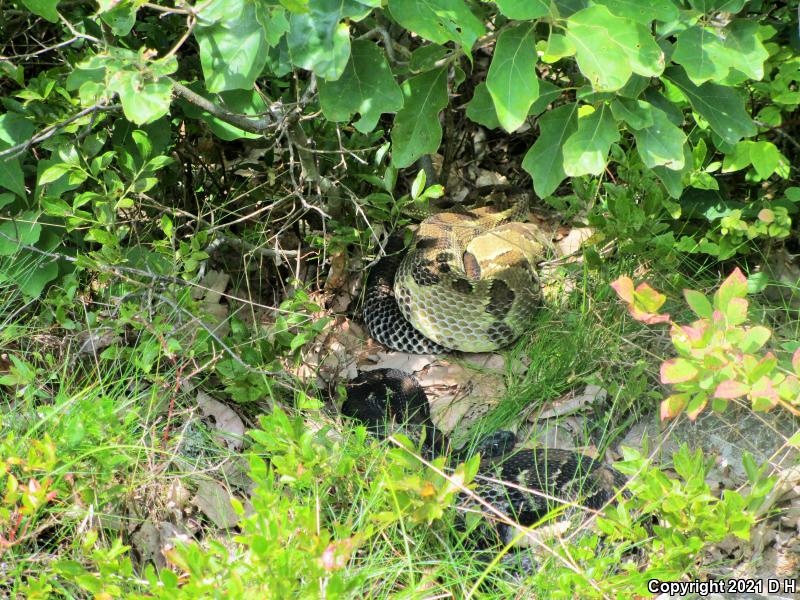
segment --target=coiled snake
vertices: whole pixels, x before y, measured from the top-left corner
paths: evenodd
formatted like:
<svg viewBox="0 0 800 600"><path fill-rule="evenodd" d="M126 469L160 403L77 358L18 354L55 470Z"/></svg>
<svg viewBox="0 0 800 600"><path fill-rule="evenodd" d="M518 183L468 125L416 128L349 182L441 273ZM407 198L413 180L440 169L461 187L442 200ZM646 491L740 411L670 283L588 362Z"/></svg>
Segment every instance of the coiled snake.
<svg viewBox="0 0 800 600"><path fill-rule="evenodd" d="M386 254L371 271L366 284L364 319L371 336L389 348L412 353L443 353L455 350L470 352L490 351L509 344L527 330L540 302L540 288L535 266L543 259L546 243L536 227L514 222L527 212L527 196L515 196L506 210L481 209L458 213L440 213L422 221L408 254L401 256L402 236L390 237ZM497 432L477 447L482 458L474 492L510 518L524 526L532 525L553 508L553 498L595 509L607 503L625 483L625 478L613 469L579 452L545 448L512 450L514 436L509 432ZM364 372L346 386L347 394L341 413L359 420L379 435L384 435L386 422L403 423L404 432L424 432L425 448L430 454L443 454L449 441L431 422L427 396L413 377L390 368ZM493 530L504 543L513 536L513 529L500 521ZM459 507L469 510L480 509L471 495L461 494ZM453 459L464 458L466 451L454 452Z"/></svg>
<svg viewBox="0 0 800 600"><path fill-rule="evenodd" d="M513 450L514 438L512 432L502 431L491 435L476 447L482 458L473 492L511 519L524 526L533 525L560 503L575 503L591 509L599 509L613 498L617 490L624 486L626 480L619 472L590 457L574 451L543 448ZM344 415L358 420L379 436L387 435L387 424L401 425L403 432L423 437L423 451L430 456L443 453L448 445L447 438L432 424L427 395L413 377L394 369L377 369L363 373L346 385L347 396L341 410ZM474 540L481 545L496 541L506 543L513 538L514 529L502 521L497 521L493 529L482 528L480 539ZM464 510L486 512L473 496L461 494L457 505ZM463 450L452 453L453 460L463 459L469 452ZM492 529L497 536L486 536Z"/></svg>

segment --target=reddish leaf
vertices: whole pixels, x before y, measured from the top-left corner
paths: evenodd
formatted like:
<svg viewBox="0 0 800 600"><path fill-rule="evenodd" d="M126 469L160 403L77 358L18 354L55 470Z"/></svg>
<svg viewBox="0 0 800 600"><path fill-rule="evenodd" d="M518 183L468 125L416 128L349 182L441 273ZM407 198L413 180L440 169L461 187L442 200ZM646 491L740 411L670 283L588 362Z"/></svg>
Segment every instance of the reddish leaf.
<svg viewBox="0 0 800 600"><path fill-rule="evenodd" d="M732 298L728 304L727 308L725 309L725 313L729 325L738 325L742 323L747 319L748 301L743 298Z"/></svg>
<svg viewBox="0 0 800 600"><path fill-rule="evenodd" d="M634 289L633 282L628 276L621 276L610 284L620 298L626 303L631 304L634 298Z"/></svg>
<svg viewBox="0 0 800 600"><path fill-rule="evenodd" d="M714 392L714 398L733 399L746 395L749 391L749 386L743 383L730 379L719 383Z"/></svg>
<svg viewBox="0 0 800 600"><path fill-rule="evenodd" d="M683 290L684 296L688 304L698 317L705 318L711 318L713 311L712 305L705 295L698 291L686 289Z"/></svg>
<svg viewBox="0 0 800 600"><path fill-rule="evenodd" d="M662 323L666 323L670 321L670 314L664 314L660 315L641 311L634 306L630 306L629 311L632 317L637 320L646 324L651 325Z"/></svg>
<svg viewBox="0 0 800 600"><path fill-rule="evenodd" d="M791 361L792 362L792 366L796 375L800 378L800 346L793 354Z"/></svg>
<svg viewBox="0 0 800 600"><path fill-rule="evenodd" d="M707 404L708 400L708 395L704 392L700 392L693 397L686 408L687 415L693 422L697 417L701 413Z"/></svg>
<svg viewBox="0 0 800 600"><path fill-rule="evenodd" d="M681 358L674 358L663 362L660 369L661 379L661 383L670 384L682 383L693 379L698 373L698 369L691 363L685 359Z"/></svg>
<svg viewBox="0 0 800 600"><path fill-rule="evenodd" d="M726 278L714 296L714 307L719 310L725 312L731 299L736 298L744 298L747 293L747 279L738 267Z"/></svg>
<svg viewBox="0 0 800 600"><path fill-rule="evenodd" d="M657 313L658 309L663 305L666 300L666 296L658 292L646 283L641 283L634 292L635 304L642 308L644 312L653 313Z"/></svg>
<svg viewBox="0 0 800 600"><path fill-rule="evenodd" d="M757 216L760 221L767 223L772 223L775 219L775 213L769 209L765 208L760 210Z"/></svg>
<svg viewBox="0 0 800 600"><path fill-rule="evenodd" d="M689 393L678 393L670 396L664 400L662 402L660 406L660 417L662 421L673 418L680 414L683 409L686 405L689 399Z"/></svg>

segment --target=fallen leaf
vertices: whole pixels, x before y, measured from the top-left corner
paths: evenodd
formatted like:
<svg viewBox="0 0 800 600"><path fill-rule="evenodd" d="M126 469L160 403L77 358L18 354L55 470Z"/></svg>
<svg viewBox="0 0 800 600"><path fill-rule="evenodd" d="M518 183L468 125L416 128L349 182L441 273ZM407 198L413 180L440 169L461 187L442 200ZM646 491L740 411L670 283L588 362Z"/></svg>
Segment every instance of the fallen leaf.
<svg viewBox="0 0 800 600"><path fill-rule="evenodd" d="M207 480L200 480L197 485L197 492L192 502L202 513L206 515L215 526L221 529L229 529L235 527L238 523L239 517L233 509L230 501L232 496L222 485L216 482Z"/></svg>
<svg viewBox="0 0 800 600"><path fill-rule="evenodd" d="M214 399L209 395L203 391L197 390L197 404L203 417L213 419L213 424L218 433L218 436L230 450L237 451L242 447L245 428L241 418L228 406Z"/></svg>

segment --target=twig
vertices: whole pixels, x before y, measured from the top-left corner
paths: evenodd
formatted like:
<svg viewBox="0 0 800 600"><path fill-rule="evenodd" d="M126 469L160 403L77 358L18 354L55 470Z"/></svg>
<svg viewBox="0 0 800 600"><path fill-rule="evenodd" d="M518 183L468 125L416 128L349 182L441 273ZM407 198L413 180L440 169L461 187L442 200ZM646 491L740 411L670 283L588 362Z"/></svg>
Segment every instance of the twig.
<svg viewBox="0 0 800 600"><path fill-rule="evenodd" d="M229 112L196 93L187 87L173 80L173 87L174 93L194 105L225 122L238 128L251 133L262 134L270 128L274 126L273 120L268 115L264 115L260 118L254 119L244 115Z"/></svg>
<svg viewBox="0 0 800 600"><path fill-rule="evenodd" d="M87 115L103 111L108 111L117 110L121 108L120 104L106 105L98 103L81 111L65 120L50 126L46 128L26 141L6 149L0 152L0 158L8 157L13 158L26 151L32 146L53 136L59 130L73 122Z"/></svg>
<svg viewBox="0 0 800 600"><path fill-rule="evenodd" d="M0 56L0 62L10 62L13 60L23 60L35 57L45 53L71 44L81 39L79 36L75 36L67 40L54 45L43 48L37 51L25 54L8 57Z"/></svg>

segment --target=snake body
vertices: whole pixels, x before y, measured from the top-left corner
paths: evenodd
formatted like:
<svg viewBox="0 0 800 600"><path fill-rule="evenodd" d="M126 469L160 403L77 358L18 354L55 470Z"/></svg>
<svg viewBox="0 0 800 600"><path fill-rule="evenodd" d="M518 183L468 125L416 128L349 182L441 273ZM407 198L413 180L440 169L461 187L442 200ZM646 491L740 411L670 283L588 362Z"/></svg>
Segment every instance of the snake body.
<svg viewBox="0 0 800 600"><path fill-rule="evenodd" d="M364 319L371 336L389 348L410 353L441 353L451 350L470 352L492 351L512 343L528 328L538 307L540 294L535 265L544 258L544 238L535 226L518 222L527 212L527 196L520 195L510 199L510 207L503 210L486 207L464 212L444 212L430 216L421 223L408 252L401 257L393 253L402 248L402 239L397 236L390 238L386 256L373 268L368 279L364 310Z"/></svg>
<svg viewBox="0 0 800 600"><path fill-rule="evenodd" d="M610 501L626 481L623 475L599 461L578 452L551 448L513 449L514 435L510 432L501 431L491 435L472 450L481 453L481 464L475 480L474 495L461 494L457 504L462 511L479 511L491 517L475 498L480 497L510 519L524 526L533 525L560 503L571 503L597 510ZM363 423L379 437L386 436L388 424L400 425L403 432L422 439L423 451L431 456L443 454L448 447L448 439L432 424L427 396L416 380L411 376L394 369L378 369L362 373L346 386L347 397L341 408L342 413ZM492 540L507 543L513 538L515 530L500 520L491 527L481 527L477 542L483 546ZM459 461L470 455L470 450L452 452L452 460Z"/></svg>

